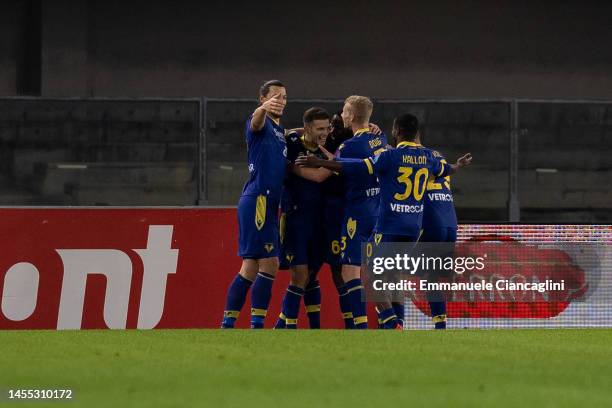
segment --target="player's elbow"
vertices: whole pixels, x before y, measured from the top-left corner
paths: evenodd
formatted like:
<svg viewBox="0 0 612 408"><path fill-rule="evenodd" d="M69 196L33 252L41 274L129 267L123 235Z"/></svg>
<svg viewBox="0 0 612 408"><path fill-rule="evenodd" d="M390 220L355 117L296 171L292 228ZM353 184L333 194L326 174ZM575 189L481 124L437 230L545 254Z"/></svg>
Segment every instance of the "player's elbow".
<svg viewBox="0 0 612 408"><path fill-rule="evenodd" d="M257 132L261 130L263 127L264 123L257 123L251 122L250 126L250 130L253 132Z"/></svg>
<svg viewBox="0 0 612 408"><path fill-rule="evenodd" d="M316 179L315 181L319 183L324 182L331 174L331 172L326 169L321 168L316 174Z"/></svg>

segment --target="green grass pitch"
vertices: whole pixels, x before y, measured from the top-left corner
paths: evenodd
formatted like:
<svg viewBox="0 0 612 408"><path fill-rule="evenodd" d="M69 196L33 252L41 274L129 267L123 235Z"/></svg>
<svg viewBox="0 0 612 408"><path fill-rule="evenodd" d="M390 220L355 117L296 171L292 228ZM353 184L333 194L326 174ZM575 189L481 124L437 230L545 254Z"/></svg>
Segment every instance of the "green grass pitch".
<svg viewBox="0 0 612 408"><path fill-rule="evenodd" d="M612 330L467 330L439 332L429 331L263 331L233 330L75 331L1 331L0 388L4 390L0 406L173 407L349 407L389 406L408 407L595 407L612 405ZM72 388L75 399L71 402L10 403L6 399L7 388L35 389Z"/></svg>

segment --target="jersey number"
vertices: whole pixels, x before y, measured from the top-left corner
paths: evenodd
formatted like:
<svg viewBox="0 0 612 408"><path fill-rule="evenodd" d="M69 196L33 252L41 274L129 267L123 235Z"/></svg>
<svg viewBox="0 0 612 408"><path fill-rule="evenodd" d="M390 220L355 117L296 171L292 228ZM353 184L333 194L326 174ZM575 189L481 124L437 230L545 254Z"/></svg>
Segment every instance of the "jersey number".
<svg viewBox="0 0 612 408"><path fill-rule="evenodd" d="M411 167L399 167L399 175L397 178L398 182L405 185L405 190L402 194L396 193L394 195L394 200L401 201L408 199L412 194L418 202L423 197L429 176L428 168L421 168L415 173L413 178L411 178L414 169Z"/></svg>
<svg viewBox="0 0 612 408"><path fill-rule="evenodd" d="M332 253L337 256L340 252L345 250L347 245L346 240L346 236L342 236L340 242L337 240L333 240L331 243L331 247Z"/></svg>
<svg viewBox="0 0 612 408"><path fill-rule="evenodd" d="M427 185L427 189L428 191L437 190L442 190L442 183L439 183L435 182L436 179L432 177L429 181ZM450 190L450 179L451 179L450 175L445 177L444 176L444 181L443 183L445 187L449 190ZM446 160L442 159L440 162L444 164L447 164Z"/></svg>

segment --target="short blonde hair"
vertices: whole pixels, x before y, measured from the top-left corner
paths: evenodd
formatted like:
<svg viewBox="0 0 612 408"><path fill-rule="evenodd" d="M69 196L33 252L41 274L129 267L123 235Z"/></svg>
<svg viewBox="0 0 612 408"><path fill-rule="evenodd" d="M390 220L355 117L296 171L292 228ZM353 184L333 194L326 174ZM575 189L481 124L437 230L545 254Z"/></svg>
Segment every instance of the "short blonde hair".
<svg viewBox="0 0 612 408"><path fill-rule="evenodd" d="M355 118L354 117L355 122L361 123L368 122L372 113L373 109L373 103L368 97L356 95L352 95L346 98L345 103L350 105L352 113L354 114Z"/></svg>

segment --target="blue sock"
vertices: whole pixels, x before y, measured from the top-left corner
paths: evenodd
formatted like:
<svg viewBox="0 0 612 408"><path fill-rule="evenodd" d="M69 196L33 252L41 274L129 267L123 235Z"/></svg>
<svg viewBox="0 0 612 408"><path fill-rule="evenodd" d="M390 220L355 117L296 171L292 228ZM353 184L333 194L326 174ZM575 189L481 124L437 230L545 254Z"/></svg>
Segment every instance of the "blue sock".
<svg viewBox="0 0 612 408"><path fill-rule="evenodd" d="M395 314L393 307L386 309L379 312L380 325L382 329L395 329L397 326L397 318Z"/></svg>
<svg viewBox="0 0 612 408"><path fill-rule="evenodd" d="M257 329L259 328L263 328L267 311L271 297L274 280L274 276L263 272L259 272L255 281L253 284L251 296L251 328Z"/></svg>
<svg viewBox="0 0 612 408"><path fill-rule="evenodd" d="M281 315L284 315L285 324L285 328L290 329L297 329L297 324L300 306L302 298L304 294L304 289L296 286L290 285L287 289L284 299L283 304L282 311Z"/></svg>
<svg viewBox="0 0 612 408"><path fill-rule="evenodd" d="M275 324L274 329L285 329L286 327L286 317L283 311L285 307L285 303L286 301L284 296L283 301L281 308L281 311Z"/></svg>
<svg viewBox="0 0 612 408"><path fill-rule="evenodd" d="M402 328L403 327L404 327L405 314L404 303L396 302L392 302L392 306L394 311L397 318L398 324L400 324Z"/></svg>
<svg viewBox="0 0 612 408"><path fill-rule="evenodd" d="M239 274L237 274L228 290L223 320L221 324L221 328L234 328L235 323L245 302L248 291L253 282L243 277Z"/></svg>
<svg viewBox="0 0 612 408"><path fill-rule="evenodd" d="M321 294L320 285L318 280L314 280L309 282L309 283L306 287L304 295L304 302L308 317L309 321L309 325L310 329L320 329Z"/></svg>
<svg viewBox="0 0 612 408"><path fill-rule="evenodd" d="M431 291L427 293L432 319L435 329L446 329L446 304L443 293L439 291Z"/></svg>
<svg viewBox="0 0 612 408"><path fill-rule="evenodd" d="M347 282L345 286L351 307L355 329L367 329L368 323L366 305L362 298L364 293L364 289L360 277Z"/></svg>
<svg viewBox="0 0 612 408"><path fill-rule="evenodd" d="M352 314L350 301L346 289L346 285L337 288L339 296L339 301L340 307L344 321L345 329L353 329L354 327L353 314Z"/></svg>

